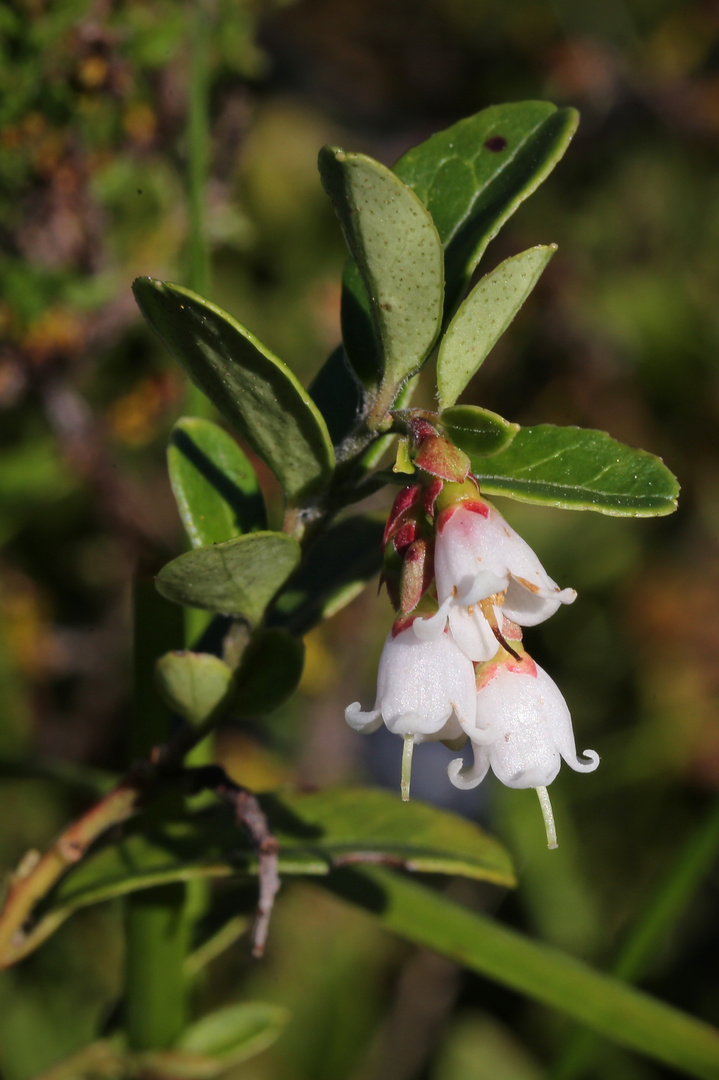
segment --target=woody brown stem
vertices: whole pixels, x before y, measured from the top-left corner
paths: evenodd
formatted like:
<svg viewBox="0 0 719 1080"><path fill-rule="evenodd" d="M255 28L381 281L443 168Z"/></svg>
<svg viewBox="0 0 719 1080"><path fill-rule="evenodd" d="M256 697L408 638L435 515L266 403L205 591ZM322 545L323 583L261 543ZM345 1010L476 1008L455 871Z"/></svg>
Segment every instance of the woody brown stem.
<svg viewBox="0 0 719 1080"><path fill-rule="evenodd" d="M0 916L0 968L8 967L25 953L26 935L23 929L36 904L56 884L66 871L81 859L94 841L111 827L125 821L137 811L141 793L140 787L128 779L115 789L62 832L45 855L32 851L24 857L13 876Z"/></svg>

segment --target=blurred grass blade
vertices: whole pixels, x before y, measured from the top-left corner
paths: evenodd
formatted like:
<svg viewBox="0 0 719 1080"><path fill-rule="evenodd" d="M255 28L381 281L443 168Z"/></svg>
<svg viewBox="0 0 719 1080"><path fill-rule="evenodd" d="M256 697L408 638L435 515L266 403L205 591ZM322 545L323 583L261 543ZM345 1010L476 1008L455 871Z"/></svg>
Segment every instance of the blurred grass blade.
<svg viewBox="0 0 719 1080"><path fill-rule="evenodd" d="M272 470L281 482L290 504L297 505L329 484L334 469L334 453L325 422L310 397L288 367L268 350L256 337L224 311L187 289L145 277L134 281L133 289L138 305L149 324L203 392L209 397L234 430Z"/></svg>
<svg viewBox="0 0 719 1080"><path fill-rule="evenodd" d="M172 602L244 618L253 626L261 619L269 603L300 562L300 545L285 533L257 532L218 544L186 552L165 565L156 578L157 590Z"/></svg>
<svg viewBox="0 0 719 1080"><path fill-rule="evenodd" d="M319 167L324 188L334 204L348 246L356 264L370 303L370 314L382 355L382 370L375 372L372 381L392 390L388 408L402 383L419 369L434 343L441 324L444 293L443 249L431 217L418 197L391 170L363 154L346 153L336 148L326 147L319 154Z"/></svg>
<svg viewBox="0 0 719 1080"><path fill-rule="evenodd" d="M702 1080L719 1080L719 1030L584 964L570 956L524 936L462 906L435 891L381 867L332 875L326 886L340 896L367 909L385 927L423 947L430 948L476 972L586 1024L614 1042Z"/></svg>
<svg viewBox="0 0 719 1080"><path fill-rule="evenodd" d="M266 528L266 515L263 497L255 473L247 457L233 437L216 424L204 419L185 417L178 421L171 432L168 449L168 465L171 484L181 517L192 546L196 548L224 541L242 534Z"/></svg>
<svg viewBox="0 0 719 1080"><path fill-rule="evenodd" d="M559 109L547 102L525 101L490 107L462 120L408 151L394 166L395 173L414 190L431 213L445 249L446 296L445 317L450 316L489 242L518 207L546 178L563 155L577 127L579 114L572 108Z"/></svg>
<svg viewBox="0 0 719 1080"><path fill-rule="evenodd" d="M719 853L719 799L708 816L684 846L663 882L652 891L650 901L622 946L609 971L618 978L630 982L641 979L690 902L701 882L710 871ZM548 1080L573 1080L585 1074L597 1042L596 1033L583 1028L573 1032L548 1076Z"/></svg>
<svg viewBox="0 0 719 1080"><path fill-rule="evenodd" d="M545 424L520 429L507 448L487 459L477 455L473 448L473 434L458 427L453 433L456 442L470 456L473 471L485 495L503 495L525 502L576 510L588 509L615 516L659 516L671 513L676 509L679 486L675 477L659 458L652 454L620 443L604 432L576 427L561 427Z"/></svg>
<svg viewBox="0 0 719 1080"><path fill-rule="evenodd" d="M511 323L529 295L556 249L556 245L535 247L507 259L492 272L481 279L461 305L442 338L437 361L437 382L440 407L445 408L454 404L496 343Z"/></svg>

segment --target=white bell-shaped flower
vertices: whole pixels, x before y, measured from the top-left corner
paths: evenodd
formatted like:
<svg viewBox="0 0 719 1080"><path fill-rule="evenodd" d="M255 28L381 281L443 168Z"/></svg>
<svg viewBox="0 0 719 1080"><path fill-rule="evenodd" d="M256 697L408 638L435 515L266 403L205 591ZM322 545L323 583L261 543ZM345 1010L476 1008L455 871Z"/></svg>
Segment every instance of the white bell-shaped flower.
<svg viewBox="0 0 719 1080"><path fill-rule="evenodd" d="M534 625L550 617L562 603L571 603L577 596L573 589L561 589L547 574L533 550L495 509L479 498L453 504L440 514L437 523L434 562L439 609L432 619L417 620L416 634L428 638L442 632L448 619L452 636L469 658L476 662L489 660L496 654L499 644L493 628L500 624L499 608L505 617L523 626Z"/></svg>
<svg viewBox="0 0 719 1080"><path fill-rule="evenodd" d="M578 757L568 708L560 691L549 675L526 654L518 662L505 655L505 659L489 665L479 676L475 730L464 728L473 743L474 763L464 768L461 758L453 760L448 767L448 775L454 785L461 788L474 788L484 777L490 767L504 784L512 788L537 788L545 819L550 847L556 846L556 835L546 788L556 777L563 759L577 772L591 772L598 766L599 758L595 751L585 749L586 760Z"/></svg>
<svg viewBox="0 0 719 1080"><path fill-rule="evenodd" d="M414 742L433 740L455 740L475 728L476 688L473 664L446 633L430 641L418 639L414 631L415 621L411 626L386 639L379 662L375 708L367 712L362 712L359 701L349 705L345 711L346 720L354 730L365 733L374 731L384 722L392 733L404 736L413 736Z"/></svg>

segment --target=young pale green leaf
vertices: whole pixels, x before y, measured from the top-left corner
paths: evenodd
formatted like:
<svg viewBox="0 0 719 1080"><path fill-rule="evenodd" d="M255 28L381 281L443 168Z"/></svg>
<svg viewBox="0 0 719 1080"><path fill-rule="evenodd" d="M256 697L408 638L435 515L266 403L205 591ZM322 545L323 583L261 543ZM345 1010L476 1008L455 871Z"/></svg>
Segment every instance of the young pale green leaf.
<svg viewBox="0 0 719 1080"><path fill-rule="evenodd" d="M300 545L286 534L274 532L259 532L184 553L163 567L156 579L158 591L173 602L243 618L253 625L261 619L268 604L300 562Z"/></svg>
<svg viewBox="0 0 719 1080"><path fill-rule="evenodd" d="M477 406L454 406L444 410L441 416L441 422L449 438L466 452L474 463L479 458L495 454L507 447L520 429L520 425L509 422L495 413Z"/></svg>
<svg viewBox="0 0 719 1080"><path fill-rule="evenodd" d="M195 727L203 724L229 700L233 687L233 673L229 665L213 654L184 651L173 651L165 654L156 663L156 681L160 692L171 708Z"/></svg>
<svg viewBox="0 0 719 1080"><path fill-rule="evenodd" d="M480 280L459 308L442 339L437 360L437 382L440 407L452 406L470 381L500 337L508 327L524 303L556 249L556 244L531 248L502 262L494 271Z"/></svg>
<svg viewBox="0 0 719 1080"><path fill-rule="evenodd" d="M279 842L279 869L282 874L328 875L334 867L384 860L418 872L455 874L508 886L515 884L510 858L500 843L466 819L415 800L404 805L395 792L344 787L315 792L291 792L259 796L271 829ZM128 833L122 843L109 843L72 868L55 889L45 914L54 927L79 907L167 882L207 877L227 877L257 872L257 854L226 806L217 806L148 828L139 817L128 825Z"/></svg>
<svg viewBox="0 0 719 1080"><path fill-rule="evenodd" d="M253 468L235 439L223 429L209 420L197 418L181 418L171 432L168 448L168 465L171 484L182 520L191 543L194 548L227 540L242 534L266 528L266 515L263 497Z"/></svg>
<svg viewBox="0 0 719 1080"><path fill-rule="evenodd" d="M186 1028L176 1045L177 1049L196 1054L209 1055L220 1060L223 1069L228 1069L257 1054L273 1043L279 1035L289 1019L289 1012L281 1006L259 1002L243 1002L224 1007L206 1015Z"/></svg>
<svg viewBox="0 0 719 1080"><path fill-rule="evenodd" d="M408 151L394 166L394 172L414 190L431 213L445 249L446 279L446 315L452 312L489 242L518 207L549 174L563 155L577 127L578 115L574 109L559 109L547 102L525 101L491 107L462 120Z"/></svg>
<svg viewBox="0 0 719 1080"><path fill-rule="evenodd" d="M506 496L522 501L575 510L588 509L615 516L659 516L671 513L676 509L679 486L676 479L659 457L616 441L604 432L581 428L539 425L521 428L507 448L487 459L473 452L471 432L466 433L460 426L452 437L470 456L473 471L484 494Z"/></svg>
<svg viewBox="0 0 719 1080"><path fill-rule="evenodd" d="M300 681L304 665L305 650L303 641L280 628L270 628L262 631L255 635L242 654L242 660L236 675L236 691L234 701L234 712L241 717L253 717L266 715L272 712L294 693Z"/></svg>
<svg viewBox="0 0 719 1080"><path fill-rule="evenodd" d="M225 312L187 289L148 278L138 278L133 285L135 297L146 320L196 384L212 401L228 422L278 477L291 504L297 505L329 484L334 469L334 455L331 441L322 415L292 372L244 327Z"/></svg>
<svg viewBox="0 0 719 1080"><path fill-rule="evenodd" d="M614 978L596 971L580 960L540 942L536 942L482 914L474 912L438 892L383 868L370 868L333 875L323 883L335 893L366 910L386 928L423 947L430 948L465 967L563 1013L630 1050L641 1053L700 1080L719 1080L719 1034L716 1028Z"/></svg>
<svg viewBox="0 0 719 1080"><path fill-rule="evenodd" d="M314 625L337 612L361 592L370 578L379 573L382 561L381 546L384 528L383 521L363 515L355 515L333 524L310 548L301 568L278 598L269 615L270 624L284 626L295 634L304 634Z"/></svg>
<svg viewBox="0 0 719 1080"><path fill-rule="evenodd" d="M386 167L363 154L350 154L335 148L325 147L318 157L323 186L333 202L347 242L370 300L371 317L383 357L382 381L384 386L397 388L419 369L434 343L441 324L444 290L443 253L440 240L430 215L417 196Z"/></svg>

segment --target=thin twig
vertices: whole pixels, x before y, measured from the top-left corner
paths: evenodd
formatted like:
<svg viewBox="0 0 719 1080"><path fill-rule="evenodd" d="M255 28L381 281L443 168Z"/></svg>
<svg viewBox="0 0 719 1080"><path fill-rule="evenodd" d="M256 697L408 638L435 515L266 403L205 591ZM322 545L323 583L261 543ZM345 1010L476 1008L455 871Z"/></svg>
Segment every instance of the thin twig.
<svg viewBox="0 0 719 1080"><path fill-rule="evenodd" d="M194 791L212 790L232 806L238 824L246 830L258 854L259 895L255 922L252 933L252 955L257 958L263 957L270 921L276 895L280 887L280 880L278 868L278 842L269 827L268 820L255 795L245 788L235 783L220 766L212 765L183 771L183 778L191 784Z"/></svg>

